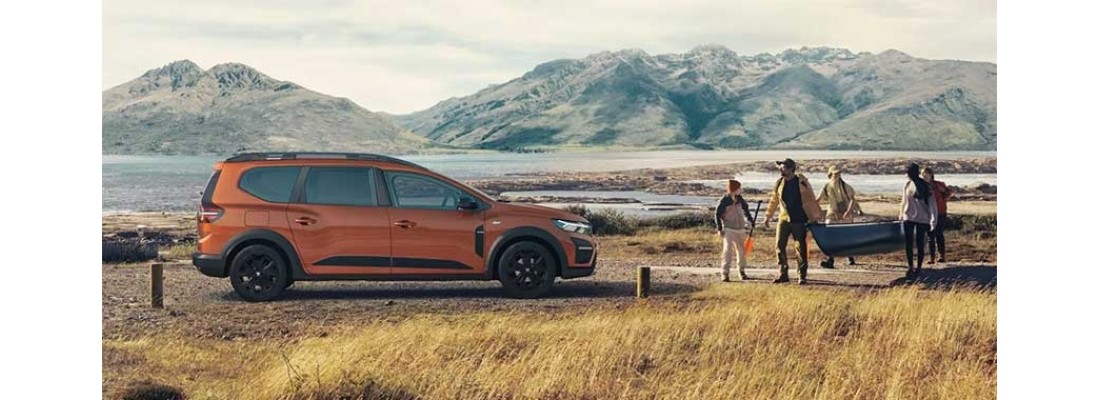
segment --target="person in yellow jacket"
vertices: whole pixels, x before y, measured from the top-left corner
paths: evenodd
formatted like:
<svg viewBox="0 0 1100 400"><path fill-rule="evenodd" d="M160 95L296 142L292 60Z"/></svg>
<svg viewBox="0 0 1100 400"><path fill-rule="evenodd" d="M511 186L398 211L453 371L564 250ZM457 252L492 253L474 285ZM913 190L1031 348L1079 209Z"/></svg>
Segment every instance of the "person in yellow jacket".
<svg viewBox="0 0 1100 400"><path fill-rule="evenodd" d="M806 238L807 224L822 221L823 212L818 203L813 190L808 180L804 175L796 173L797 164L789 158L782 161L777 161L781 176L777 181L769 202L763 226L769 228L769 222L777 209L780 211L776 233L776 251L780 274L772 283L789 282L786 248L788 241L792 236L795 240L795 247L799 260L799 284L805 284L808 266L807 243Z"/></svg>

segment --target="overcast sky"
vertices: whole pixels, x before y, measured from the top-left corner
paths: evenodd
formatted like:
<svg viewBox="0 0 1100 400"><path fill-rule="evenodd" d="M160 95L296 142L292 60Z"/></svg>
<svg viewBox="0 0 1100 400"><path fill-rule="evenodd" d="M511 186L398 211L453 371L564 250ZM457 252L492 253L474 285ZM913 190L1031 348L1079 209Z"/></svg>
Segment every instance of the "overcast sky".
<svg viewBox="0 0 1100 400"><path fill-rule="evenodd" d="M349 98L369 110L402 114L423 109L447 98L468 95L489 85L518 77L541 62L563 58L580 58L599 51L638 48L652 54L681 53L701 44L721 44L741 54L774 53L790 47L813 46L843 47L858 52L897 49L918 57L996 62L996 0L797 0L577 1L449 1L237 0L105 0L103 14L103 89L110 88L173 61L188 58L206 69L223 62L243 62L277 79L292 81L325 94Z"/></svg>

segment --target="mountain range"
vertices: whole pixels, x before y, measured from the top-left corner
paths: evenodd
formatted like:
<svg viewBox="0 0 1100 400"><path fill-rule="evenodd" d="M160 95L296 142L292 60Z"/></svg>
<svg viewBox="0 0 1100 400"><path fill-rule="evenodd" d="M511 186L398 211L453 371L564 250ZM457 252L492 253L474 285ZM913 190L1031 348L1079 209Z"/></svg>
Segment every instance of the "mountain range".
<svg viewBox="0 0 1100 400"><path fill-rule="evenodd" d="M597 53L582 59L557 60L542 64L520 77L465 97L448 99L426 110L399 117L400 124L434 141L464 146L504 148L538 145L579 145L657 146L682 144L728 148L759 147L837 149L996 149L996 65L990 63L917 59L898 51L854 54L842 48L806 48L744 57L722 46L701 46L682 54L649 55L640 50Z"/></svg>
<svg viewBox="0 0 1100 400"><path fill-rule="evenodd" d="M707 45L679 54L650 55L640 50L624 50L544 63L519 77L463 97L447 99L427 109L404 115L375 114L349 101L317 93L290 82L278 81L242 64L222 64L205 71L189 61L177 61L103 93L104 153L221 153L245 150L341 150L401 153L436 147L501 149L607 147L996 150L996 65L992 63L919 59L894 50L873 54L826 47L792 49L776 54L741 55L723 46Z"/></svg>
<svg viewBox="0 0 1100 400"><path fill-rule="evenodd" d="M405 153L432 146L430 141L396 125L389 117L366 110L348 99L329 96L306 89L294 83L274 79L248 66L234 63L220 64L205 71L191 61L183 60L152 70L133 80L103 92L103 154L231 154L236 152L273 150L306 151L312 150Z"/></svg>

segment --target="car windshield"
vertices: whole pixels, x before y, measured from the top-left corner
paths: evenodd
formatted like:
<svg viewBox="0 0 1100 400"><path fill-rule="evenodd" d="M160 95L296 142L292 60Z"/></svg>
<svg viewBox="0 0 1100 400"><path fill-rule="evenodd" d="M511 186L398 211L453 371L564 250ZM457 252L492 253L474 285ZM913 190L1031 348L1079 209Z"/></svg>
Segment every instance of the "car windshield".
<svg viewBox="0 0 1100 400"><path fill-rule="evenodd" d="M485 199L489 199L493 201L501 201L495 196L490 195L482 191L477 188L460 181L454 180L454 183L457 183L459 187L463 190L474 192L474 194L479 195ZM432 170L428 170L440 176L446 176Z"/></svg>
<svg viewBox="0 0 1100 400"><path fill-rule="evenodd" d="M497 197L489 195L474 187L470 186L465 186L468 190L472 191L481 196L485 198L490 199L496 201L498 201Z"/></svg>

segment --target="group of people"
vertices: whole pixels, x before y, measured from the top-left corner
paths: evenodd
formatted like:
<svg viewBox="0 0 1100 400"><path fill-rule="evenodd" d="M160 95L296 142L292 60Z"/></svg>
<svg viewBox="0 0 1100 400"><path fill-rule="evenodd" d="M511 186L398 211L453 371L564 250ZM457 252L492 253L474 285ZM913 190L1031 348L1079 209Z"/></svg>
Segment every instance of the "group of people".
<svg viewBox="0 0 1100 400"><path fill-rule="evenodd" d="M828 169L829 180L816 197L808 178L797 172L797 165L791 158L776 162L781 176L776 182L764 217L764 227L768 228L775 211L779 211L775 240L779 275L773 283L790 282L786 248L792 237L798 258L799 284L805 284L808 266L807 245L807 224L819 222L830 223L853 222L855 217L863 215L853 188L841 178L841 172L834 166ZM920 276L925 254L924 247L927 240L930 255L929 264L935 263L938 249L938 262L945 262L944 231L948 201L953 194L947 185L935 179L933 169L912 163L906 168L907 181L903 189L899 219L903 222L908 268L905 276L911 279ZM729 282L731 265L736 261L739 278L746 281L745 269L747 260L745 244L750 230L755 227L755 215L750 213L748 204L741 195L741 184L736 180L728 180L727 193L720 199L715 211L715 222L718 233L723 240L722 261L722 280ZM835 260L832 256L821 262L822 268L833 268ZM849 265L855 265L855 258L848 257ZM917 254L914 265L914 249Z"/></svg>

